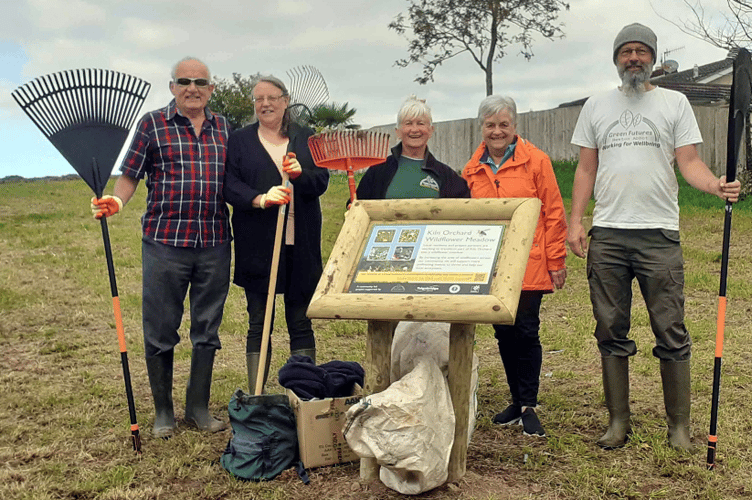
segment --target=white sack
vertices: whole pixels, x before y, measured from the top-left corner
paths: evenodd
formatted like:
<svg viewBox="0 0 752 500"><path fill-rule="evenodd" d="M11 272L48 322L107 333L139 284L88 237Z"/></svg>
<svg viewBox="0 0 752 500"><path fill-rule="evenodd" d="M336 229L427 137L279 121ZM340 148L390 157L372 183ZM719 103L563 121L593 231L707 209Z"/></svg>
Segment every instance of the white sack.
<svg viewBox="0 0 752 500"><path fill-rule="evenodd" d="M391 359L390 381L393 383L412 370L415 364L415 359L421 356L429 356L436 361L446 378L448 372L449 354L450 324L443 322L418 322L400 321L396 327L392 344ZM477 356L473 354L469 408L467 440L469 444L476 425L476 417L478 405L477 397L479 360Z"/></svg>
<svg viewBox="0 0 752 500"><path fill-rule="evenodd" d="M453 444L455 421L448 385L437 364L430 358L424 357L414 360L415 368L382 392L368 396L350 408L345 415L344 436L351 449L362 458L375 458L380 467L380 479L388 487L404 494L418 494L441 485L447 480L449 455Z"/></svg>

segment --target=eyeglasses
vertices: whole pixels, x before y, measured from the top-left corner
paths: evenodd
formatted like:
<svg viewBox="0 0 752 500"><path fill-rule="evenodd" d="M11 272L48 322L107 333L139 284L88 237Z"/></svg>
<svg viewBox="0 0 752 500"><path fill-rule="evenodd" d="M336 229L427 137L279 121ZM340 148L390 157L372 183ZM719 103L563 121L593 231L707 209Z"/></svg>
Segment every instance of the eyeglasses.
<svg viewBox="0 0 752 500"><path fill-rule="evenodd" d="M177 78L173 81L178 85L186 87L193 83L198 87L205 87L209 85L210 81L205 78Z"/></svg>
<svg viewBox="0 0 752 500"><path fill-rule="evenodd" d="M628 57L634 52L637 56L642 57L647 55L650 51L644 48L641 47L637 48L626 48L619 51L619 57Z"/></svg>
<svg viewBox="0 0 752 500"><path fill-rule="evenodd" d="M288 94L282 94L278 96L253 97L251 101L255 104L264 103L262 102L267 101L271 104L275 104L282 98L284 97Z"/></svg>

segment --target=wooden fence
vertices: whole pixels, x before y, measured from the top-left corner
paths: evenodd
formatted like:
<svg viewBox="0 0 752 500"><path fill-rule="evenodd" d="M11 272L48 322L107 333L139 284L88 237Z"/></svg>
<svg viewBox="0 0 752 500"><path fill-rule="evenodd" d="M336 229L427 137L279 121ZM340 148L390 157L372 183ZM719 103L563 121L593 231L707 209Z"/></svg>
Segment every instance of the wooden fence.
<svg viewBox="0 0 752 500"><path fill-rule="evenodd" d="M578 148L570 144L573 131L582 106L577 106L541 111L526 112L518 114L517 133L548 154L552 160L576 160L579 152ZM481 141L480 127L476 118L433 123L436 131L429 142L429 148L436 158L449 165L457 171L461 170ZM728 107L704 106L692 106L704 140L698 149L702 159L719 175L725 172L726 164L726 136L728 111ZM393 124L375 127L369 130L390 133L392 145L397 142ZM744 163L742 150L740 164Z"/></svg>

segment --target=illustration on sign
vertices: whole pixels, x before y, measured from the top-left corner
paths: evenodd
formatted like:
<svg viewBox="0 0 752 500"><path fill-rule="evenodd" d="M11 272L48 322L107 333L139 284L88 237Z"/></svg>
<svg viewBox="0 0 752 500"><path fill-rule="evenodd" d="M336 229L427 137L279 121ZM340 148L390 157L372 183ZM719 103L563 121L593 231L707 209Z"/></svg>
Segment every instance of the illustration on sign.
<svg viewBox="0 0 752 500"><path fill-rule="evenodd" d="M505 224L471 224L427 225L375 225L372 229L349 289L352 293L489 294L492 273L498 256Z"/></svg>

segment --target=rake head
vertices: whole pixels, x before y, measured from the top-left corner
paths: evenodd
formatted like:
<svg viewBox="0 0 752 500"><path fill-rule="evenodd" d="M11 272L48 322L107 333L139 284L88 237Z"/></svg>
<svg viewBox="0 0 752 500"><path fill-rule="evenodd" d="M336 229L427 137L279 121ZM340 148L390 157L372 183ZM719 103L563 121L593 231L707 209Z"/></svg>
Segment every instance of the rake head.
<svg viewBox="0 0 752 500"><path fill-rule="evenodd" d="M293 104L302 104L311 109L325 103L329 98L329 94L327 85L319 70L312 66L304 65L287 70L287 74L290 78L291 83L289 91L293 100Z"/></svg>
<svg viewBox="0 0 752 500"><path fill-rule="evenodd" d="M745 49L741 47L734 61L733 68L732 87L730 96L727 141L727 166L726 177L729 182L735 180L740 146L742 142L742 137L750 107L752 88L752 64L750 53Z"/></svg>
<svg viewBox="0 0 752 500"><path fill-rule="evenodd" d="M308 144L314 161L317 166L330 169L344 170L350 172L371 166L385 161L389 151L389 134L369 131L354 131L349 130L326 132L309 137Z"/></svg>
<svg viewBox="0 0 752 500"><path fill-rule="evenodd" d="M148 94L151 85L139 78L109 70L95 69L69 70L39 77L13 91L12 96L34 123L66 159L97 195L101 195L135 118Z"/></svg>

